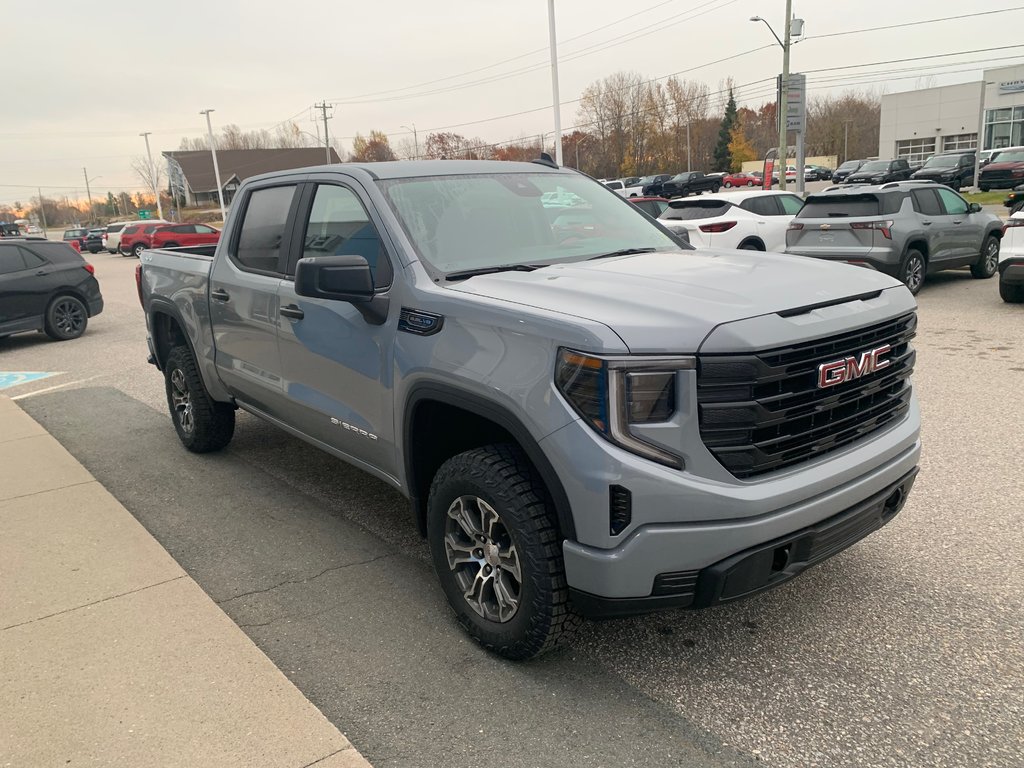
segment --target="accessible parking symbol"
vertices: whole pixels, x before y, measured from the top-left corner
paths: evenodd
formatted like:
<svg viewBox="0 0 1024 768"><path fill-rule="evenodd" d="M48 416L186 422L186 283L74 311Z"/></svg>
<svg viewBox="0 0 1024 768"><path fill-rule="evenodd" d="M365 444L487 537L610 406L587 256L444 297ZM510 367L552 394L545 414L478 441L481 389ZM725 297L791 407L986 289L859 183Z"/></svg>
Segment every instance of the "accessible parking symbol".
<svg viewBox="0 0 1024 768"><path fill-rule="evenodd" d="M57 372L34 372L16 371L14 372L0 371L0 390L6 389L18 386L55 375Z"/></svg>

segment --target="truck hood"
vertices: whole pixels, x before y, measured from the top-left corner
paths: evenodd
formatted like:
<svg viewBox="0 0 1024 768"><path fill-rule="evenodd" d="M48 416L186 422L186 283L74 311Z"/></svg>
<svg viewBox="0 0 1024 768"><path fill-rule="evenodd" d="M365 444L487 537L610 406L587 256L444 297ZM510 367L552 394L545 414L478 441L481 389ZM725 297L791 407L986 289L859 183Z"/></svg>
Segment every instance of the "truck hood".
<svg viewBox="0 0 1024 768"><path fill-rule="evenodd" d="M1024 161L1000 162L996 161L985 165L982 169L982 174L993 171L1018 170L1024 167Z"/></svg>
<svg viewBox="0 0 1024 768"><path fill-rule="evenodd" d="M896 280L873 270L804 257L744 251L710 250L660 252L549 266L530 272L505 272L473 277L452 285L454 290L593 320L612 328L633 353L694 353L715 327L735 321L841 301L901 285Z"/></svg>

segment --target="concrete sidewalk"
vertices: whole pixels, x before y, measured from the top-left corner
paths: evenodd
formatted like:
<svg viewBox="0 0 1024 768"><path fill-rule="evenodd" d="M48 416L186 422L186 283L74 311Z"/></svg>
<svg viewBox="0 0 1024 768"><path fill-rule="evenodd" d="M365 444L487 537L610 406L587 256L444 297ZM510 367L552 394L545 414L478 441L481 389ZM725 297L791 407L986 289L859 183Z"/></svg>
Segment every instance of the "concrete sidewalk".
<svg viewBox="0 0 1024 768"><path fill-rule="evenodd" d="M285 768L366 768L370 765L201 589L133 517L68 452L9 399L0 397L0 766L270 766Z"/></svg>

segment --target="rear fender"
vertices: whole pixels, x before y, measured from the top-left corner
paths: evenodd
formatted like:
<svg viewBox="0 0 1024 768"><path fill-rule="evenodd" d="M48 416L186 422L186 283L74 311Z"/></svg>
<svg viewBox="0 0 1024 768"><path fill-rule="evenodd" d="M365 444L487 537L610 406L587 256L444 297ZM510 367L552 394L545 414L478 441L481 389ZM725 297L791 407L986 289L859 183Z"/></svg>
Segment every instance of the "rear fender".
<svg viewBox="0 0 1024 768"><path fill-rule="evenodd" d="M216 371L214 349L212 343L212 334L208 343L202 342L203 332L197 318L193 315L187 317L176 304L164 298L150 296L147 303L147 313L150 336L158 370L163 371L167 356L173 347L182 344L188 347L197 363L198 370L207 391L214 400L222 402L233 402L233 398L224 386Z"/></svg>

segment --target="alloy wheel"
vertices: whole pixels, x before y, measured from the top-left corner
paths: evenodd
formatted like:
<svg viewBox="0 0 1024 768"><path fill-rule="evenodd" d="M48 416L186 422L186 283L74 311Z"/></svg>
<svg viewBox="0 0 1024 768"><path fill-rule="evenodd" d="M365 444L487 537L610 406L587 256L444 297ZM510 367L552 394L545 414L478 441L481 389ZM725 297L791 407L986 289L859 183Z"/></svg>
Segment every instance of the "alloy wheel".
<svg viewBox="0 0 1024 768"><path fill-rule="evenodd" d="M171 397L175 415L182 430L186 433L191 434L195 427L191 395L188 389L184 373L179 369L174 369L171 373L170 379L171 387Z"/></svg>
<svg viewBox="0 0 1024 768"><path fill-rule="evenodd" d="M922 260L917 256L912 256L908 261L905 270L903 281L912 293L916 293L920 288L924 278L924 265Z"/></svg>
<svg viewBox="0 0 1024 768"><path fill-rule="evenodd" d="M993 274L998 270L999 252L999 241L994 238L990 238L987 245L984 260L984 266L986 274Z"/></svg>
<svg viewBox="0 0 1024 768"><path fill-rule="evenodd" d="M85 323L85 315L81 306L78 302L70 300L62 300L55 306L53 318L54 324L61 334L70 337L81 333Z"/></svg>

